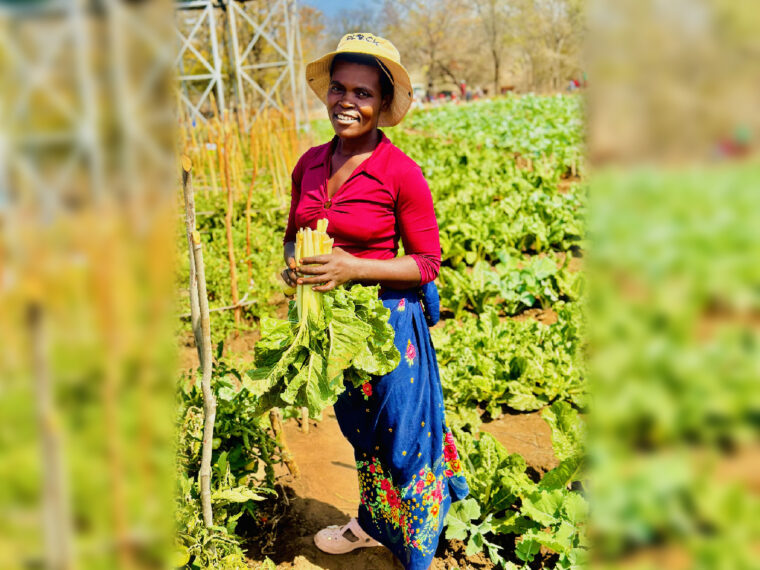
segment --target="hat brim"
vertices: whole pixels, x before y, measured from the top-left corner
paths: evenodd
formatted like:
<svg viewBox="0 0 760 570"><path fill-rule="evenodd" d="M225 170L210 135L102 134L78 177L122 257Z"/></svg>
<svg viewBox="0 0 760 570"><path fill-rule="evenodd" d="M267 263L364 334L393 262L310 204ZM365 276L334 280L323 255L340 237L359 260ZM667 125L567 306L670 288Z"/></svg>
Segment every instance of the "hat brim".
<svg viewBox="0 0 760 570"><path fill-rule="evenodd" d="M380 112L378 127L396 126L403 118L411 106L413 98L412 94L413 90L408 72L402 65L388 58L378 55L359 52L340 51L333 51L307 64L306 69L306 77L307 83L312 90L323 103L327 104L327 96L330 79L330 68L334 57L339 53L358 53L375 57L381 61L389 71L393 79L394 87L393 97L389 108Z"/></svg>

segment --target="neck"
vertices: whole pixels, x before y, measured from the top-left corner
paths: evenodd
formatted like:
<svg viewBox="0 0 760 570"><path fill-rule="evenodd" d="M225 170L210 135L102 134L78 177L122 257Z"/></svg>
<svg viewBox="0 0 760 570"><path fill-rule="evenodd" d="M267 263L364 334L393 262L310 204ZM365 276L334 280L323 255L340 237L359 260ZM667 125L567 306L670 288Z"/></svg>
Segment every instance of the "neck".
<svg viewBox="0 0 760 570"><path fill-rule="evenodd" d="M335 150L337 154L348 157L371 152L377 147L381 139L381 135L379 130L375 128L364 136L357 138L352 138L348 139L339 137L339 139Z"/></svg>

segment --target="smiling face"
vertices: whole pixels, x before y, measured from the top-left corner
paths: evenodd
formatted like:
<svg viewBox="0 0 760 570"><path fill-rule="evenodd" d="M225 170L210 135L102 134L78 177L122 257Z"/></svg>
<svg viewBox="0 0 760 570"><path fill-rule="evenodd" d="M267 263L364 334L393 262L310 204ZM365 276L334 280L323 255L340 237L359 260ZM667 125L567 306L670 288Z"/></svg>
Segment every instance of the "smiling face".
<svg viewBox="0 0 760 570"><path fill-rule="evenodd" d="M358 139L372 135L377 127L380 113L388 105L388 100L382 99L379 70L369 66L356 63L337 62L333 70L327 96L327 107L330 119L335 132L339 137L347 139Z"/></svg>

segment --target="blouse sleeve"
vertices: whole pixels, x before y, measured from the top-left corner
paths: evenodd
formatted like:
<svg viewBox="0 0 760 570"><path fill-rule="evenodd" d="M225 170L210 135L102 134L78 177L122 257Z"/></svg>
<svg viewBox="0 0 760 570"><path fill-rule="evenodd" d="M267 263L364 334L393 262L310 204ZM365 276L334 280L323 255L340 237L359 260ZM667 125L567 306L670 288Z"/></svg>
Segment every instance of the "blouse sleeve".
<svg viewBox="0 0 760 570"><path fill-rule="evenodd" d="M283 244L291 241L295 241L298 228L296 226L296 211L300 198L301 186L301 182L303 175L303 169L304 155L299 160L295 167L291 176L291 201L286 231L283 240Z"/></svg>
<svg viewBox="0 0 760 570"><path fill-rule="evenodd" d="M396 209L397 219L405 253L413 258L418 265L421 277L421 286L432 281L437 277L440 268L441 258L439 231L433 205L431 192L420 168L416 166L406 172L400 179Z"/></svg>

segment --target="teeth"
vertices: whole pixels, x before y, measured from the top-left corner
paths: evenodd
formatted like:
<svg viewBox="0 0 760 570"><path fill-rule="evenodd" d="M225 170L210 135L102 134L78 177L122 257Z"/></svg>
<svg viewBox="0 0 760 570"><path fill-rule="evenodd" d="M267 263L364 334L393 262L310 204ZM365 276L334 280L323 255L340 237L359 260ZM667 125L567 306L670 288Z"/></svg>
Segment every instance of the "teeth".
<svg viewBox="0 0 760 570"><path fill-rule="evenodd" d="M357 117L349 115L339 113L335 115L339 120L344 121L354 121L358 119Z"/></svg>

